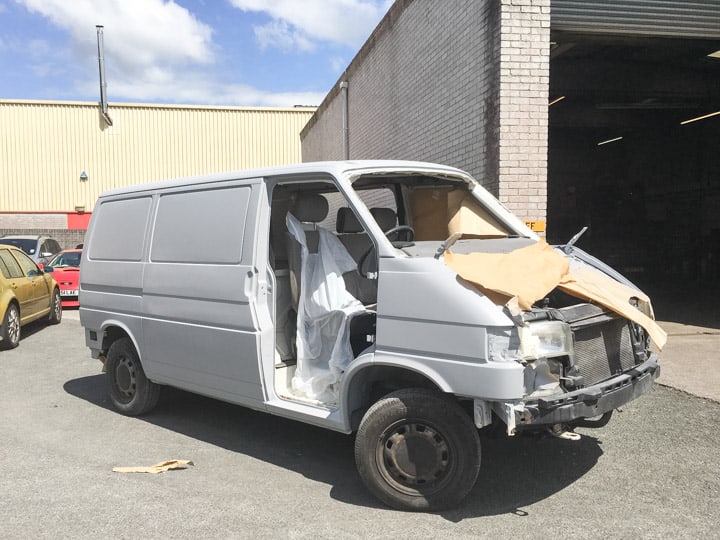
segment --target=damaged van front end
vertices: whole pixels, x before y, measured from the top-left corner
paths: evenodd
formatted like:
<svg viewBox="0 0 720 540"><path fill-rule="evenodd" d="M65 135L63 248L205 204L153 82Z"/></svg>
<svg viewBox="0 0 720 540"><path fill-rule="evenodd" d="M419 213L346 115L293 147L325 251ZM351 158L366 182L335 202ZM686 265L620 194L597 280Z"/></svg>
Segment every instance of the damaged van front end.
<svg viewBox="0 0 720 540"><path fill-rule="evenodd" d="M541 426L569 427L580 422L593 427L586 419L598 417L605 419L607 414L647 392L660 372L657 355L650 351L650 341L646 333L640 326L596 305L584 303L562 308L539 308L522 314L522 325L499 336L490 336L491 359L513 360L524 366L524 396L522 400L491 403L492 411L507 424L507 434L514 434L517 429ZM475 400L476 422L481 427L484 422L482 412L488 405L481 400Z"/></svg>
<svg viewBox="0 0 720 540"><path fill-rule="evenodd" d="M667 334L656 324L649 298L622 275L573 245L579 236L564 246L552 247L526 227L502 205L470 180L466 189L455 187L444 193L438 187L410 190L408 212L418 233L414 242L399 246L404 256L380 258L374 363L411 367L427 375L442 391L473 402L475 424L479 429L501 419L510 436L521 430L552 428L553 433L564 433L578 425L603 426L612 411L646 393L660 373L658 357L651 349L651 344L662 350ZM430 241L438 221L447 224L445 242Z"/></svg>
<svg viewBox="0 0 720 540"><path fill-rule="evenodd" d="M501 419L510 436L521 430L552 428L553 432L565 432L580 423L589 427L603 425L612 411L646 393L660 373L657 353L652 352L650 332L638 323L599 303L598 298L608 305L627 294L629 313L651 329L662 348L665 335L653 321L650 302L643 293L579 259L548 247L573 266L594 298L584 301L569 294L560 285L521 310L515 296L484 289L482 295L461 268L456 268L457 253L445 253L446 262L422 257L418 245L404 249L411 258L381 261L377 332L374 357L375 364L415 366L444 391L473 402L475 426L481 428ZM513 259L516 245L535 245L528 239L503 239L486 244L483 249L508 252L488 254L494 258L511 257L511 264L525 265L532 277L532 262ZM484 240L462 240L455 245L456 251L471 251L474 256ZM592 286L599 283L605 287L605 295L592 294ZM615 294L608 294L608 283Z"/></svg>
<svg viewBox="0 0 720 540"><path fill-rule="evenodd" d="M663 347L666 335L654 321L650 300L629 281L596 259L569 244L563 249L550 247L542 241L507 254L469 255L468 260L458 262L456 254L448 254L448 263L467 279L496 299L514 324L512 328L488 332L488 357L491 362L514 362L523 366L523 399L484 403L482 399L475 400L476 425L481 426L487 422L486 412L489 407L506 424L508 435L518 430L551 425L554 433L562 433L579 423L589 426L604 424L613 410L647 392L660 372L657 355L651 351L652 336L659 347ZM506 270L490 275L476 270L477 266L487 267L491 262ZM524 269L520 274L514 274L508 267Z"/></svg>

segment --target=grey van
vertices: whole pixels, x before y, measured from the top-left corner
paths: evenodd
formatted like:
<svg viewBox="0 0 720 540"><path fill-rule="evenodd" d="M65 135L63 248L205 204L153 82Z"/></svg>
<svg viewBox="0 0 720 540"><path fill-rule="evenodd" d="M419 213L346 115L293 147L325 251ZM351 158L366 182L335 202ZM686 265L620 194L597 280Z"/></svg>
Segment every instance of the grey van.
<svg viewBox="0 0 720 540"><path fill-rule="evenodd" d="M390 506L406 510L437 510L458 505L477 482L481 452L479 429L500 425L510 436L522 430L547 430L559 437L574 438L576 425L603 425L615 409L647 392L660 372L657 355L651 351L651 340L661 348L666 336L654 321L649 299L621 275L572 244L551 248L464 171L436 164L395 161L352 161L314 163L188 178L112 190L99 196L87 233L80 280L80 318L91 355L104 363L111 401L122 414L139 415L152 411L164 384L355 436L355 457L359 474L371 492Z"/></svg>

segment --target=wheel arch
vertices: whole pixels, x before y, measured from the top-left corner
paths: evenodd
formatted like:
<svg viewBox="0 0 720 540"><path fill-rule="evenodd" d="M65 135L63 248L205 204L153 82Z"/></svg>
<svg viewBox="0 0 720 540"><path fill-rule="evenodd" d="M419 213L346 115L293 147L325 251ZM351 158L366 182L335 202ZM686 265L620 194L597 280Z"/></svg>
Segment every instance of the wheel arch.
<svg viewBox="0 0 720 540"><path fill-rule="evenodd" d="M452 393L449 384L438 373L423 366L415 365L415 362L375 361L369 360L346 372L343 382L343 407L346 425L353 431L357 431L364 413L372 404L385 395L393 391L405 388L424 388L442 393Z"/></svg>
<svg viewBox="0 0 720 540"><path fill-rule="evenodd" d="M20 307L19 302L13 293L12 293L10 288L6 288L3 292L2 296L0 296L0 305L2 306L2 310L0 313L4 313L11 304L15 304L20 312Z"/></svg>
<svg viewBox="0 0 720 540"><path fill-rule="evenodd" d="M102 354L106 356L109 349L114 342L122 338L127 337L131 340L141 362L142 362L142 359L138 342L134 334L126 324L116 320L108 320L101 326L102 337L101 346Z"/></svg>
<svg viewBox="0 0 720 540"><path fill-rule="evenodd" d="M19 302L16 297L15 297L11 295L4 302L3 300L4 307L5 305L3 312L5 312L10 306L11 305L15 305L17 308L19 313L21 314L21 310Z"/></svg>

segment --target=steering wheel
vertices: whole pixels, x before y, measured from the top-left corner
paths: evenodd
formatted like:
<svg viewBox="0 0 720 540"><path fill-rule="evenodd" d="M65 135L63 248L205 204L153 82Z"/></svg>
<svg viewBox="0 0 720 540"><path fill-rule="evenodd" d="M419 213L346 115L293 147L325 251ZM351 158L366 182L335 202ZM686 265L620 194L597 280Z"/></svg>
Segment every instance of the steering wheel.
<svg viewBox="0 0 720 540"><path fill-rule="evenodd" d="M390 241L397 240L400 235L405 234L405 242L413 242L415 235L415 231L410 225L399 225L386 231L385 230L385 235ZM370 269L366 270L364 268L365 264L371 253L375 251L375 245L371 243L371 245L369 249L365 251L358 261L358 272L362 277L367 279Z"/></svg>
<svg viewBox="0 0 720 540"><path fill-rule="evenodd" d="M406 233L406 237L404 241L410 242L414 241L415 233L414 229L408 225L399 225L386 231L385 230L385 235L389 240L393 241L393 236L397 238L394 239L397 241L402 233Z"/></svg>

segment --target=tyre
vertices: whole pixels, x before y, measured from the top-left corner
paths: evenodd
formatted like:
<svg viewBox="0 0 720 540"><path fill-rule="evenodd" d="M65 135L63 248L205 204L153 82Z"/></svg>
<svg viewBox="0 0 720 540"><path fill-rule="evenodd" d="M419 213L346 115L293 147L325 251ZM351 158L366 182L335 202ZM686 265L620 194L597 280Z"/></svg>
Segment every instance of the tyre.
<svg viewBox="0 0 720 540"><path fill-rule="evenodd" d="M21 329L20 314L18 307L15 303L10 303L6 311L0 330L3 339L0 342L0 348L7 349L11 349L16 347L19 345Z"/></svg>
<svg viewBox="0 0 720 540"><path fill-rule="evenodd" d="M130 338L126 337L114 342L109 349L106 362L106 374L110 398L115 408L124 415L135 416L144 414L152 410L156 405L159 399L160 387L146 377L133 343Z"/></svg>
<svg viewBox="0 0 720 540"><path fill-rule="evenodd" d="M355 442L355 458L358 471L364 483L373 494L388 505L397 509L412 511L437 511L457 506L467 495L475 484L480 469L481 449L477 429L467 413L451 398L438 392L421 389L405 389L388 394L373 405L363 417Z"/></svg>
<svg viewBox="0 0 720 540"><path fill-rule="evenodd" d="M50 324L60 324L62 317L62 309L61 296L59 290L55 288L52 295L51 299L50 312L48 316L47 322Z"/></svg>

